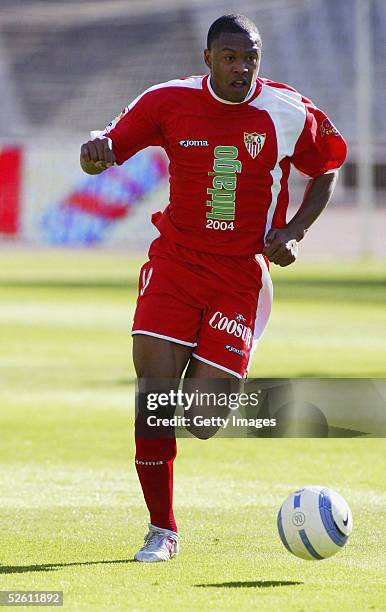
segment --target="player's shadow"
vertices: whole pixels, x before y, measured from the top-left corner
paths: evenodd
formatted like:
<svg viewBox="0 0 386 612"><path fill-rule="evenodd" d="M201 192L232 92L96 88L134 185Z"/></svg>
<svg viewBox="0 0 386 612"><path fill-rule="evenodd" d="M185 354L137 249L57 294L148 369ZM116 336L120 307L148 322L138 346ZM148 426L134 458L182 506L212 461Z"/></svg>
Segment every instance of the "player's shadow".
<svg viewBox="0 0 386 612"><path fill-rule="evenodd" d="M56 571L62 568L68 567L83 566L103 564L120 564L136 563L135 559L119 559L117 560L111 560L91 561L81 562L59 563L39 564L35 565L17 566L0 566L0 574L13 574L35 572L41 572Z"/></svg>
<svg viewBox="0 0 386 612"><path fill-rule="evenodd" d="M244 581L230 582L216 583L198 584L193 586L201 587L230 588L261 588L274 587L289 586L300 585L304 584L303 582L293 581L276 581L269 580L265 581Z"/></svg>

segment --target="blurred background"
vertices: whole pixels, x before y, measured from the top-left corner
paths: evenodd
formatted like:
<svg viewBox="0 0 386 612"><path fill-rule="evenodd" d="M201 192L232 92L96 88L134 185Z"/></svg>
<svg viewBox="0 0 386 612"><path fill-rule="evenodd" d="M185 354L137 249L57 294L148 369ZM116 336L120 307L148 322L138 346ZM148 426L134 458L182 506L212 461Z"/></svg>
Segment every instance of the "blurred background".
<svg viewBox="0 0 386 612"><path fill-rule="evenodd" d="M384 0L243 0L235 2L212 0L131 0L79 0L75 3L64 0L0 0L0 7L0 244L37 247L86 246L144 251L156 232L150 223L150 212L165 207L168 201L167 161L162 150L152 149L140 153L122 167L96 177L88 177L81 172L78 161L80 144L88 139L90 130L102 129L133 99L151 85L178 77L207 72L202 57L208 27L214 19L227 12L242 12L252 18L261 30L263 46L262 76L294 86L327 113L348 141L349 153L333 203L304 240L303 252L310 259L386 257L386 115L384 111L386 72L386 4ZM294 171L291 178L292 206L299 205L306 181Z"/></svg>
<svg viewBox="0 0 386 612"><path fill-rule="evenodd" d="M142 539L146 516L132 460L135 382L129 329L137 298L138 271L154 232L149 215L168 203L167 161L161 149L144 150L126 163L96 176L86 176L79 167L79 149L92 130L101 129L148 86L176 77L206 72L202 56L210 23L225 12L243 12L257 22L263 38L262 76L291 84L325 110L348 141L349 153L332 203L302 241L298 262L284 269L272 265L274 301L270 322L253 359L250 377L306 378L304 387L319 385L317 378L386 378L386 110L386 0L0 0L0 504L1 526L0 589L63 589L69 610L148 610L156 592L158 610L178 609L180 599L192 609L303 609L338 610L383 609L380 585L384 586L382 522L385 505L385 449L382 440L328 440L216 439L203 443L189 439L180 439L175 500L186 553L181 565L147 575L135 564L125 565ZM355 517L353 540L338 560L316 568L286 561L276 530L277 510L288 493L312 481L337 489L347 500ZM319 408L338 406L329 426L353 436L338 410L360 423L364 409L370 419L385 394L385 383L363 381L363 389L379 388L379 398L363 393L352 399L362 381L354 381L350 393L342 393L338 380L330 385ZM301 199L306 180L294 171L291 178L292 212Z"/></svg>
<svg viewBox="0 0 386 612"><path fill-rule="evenodd" d="M220 15L236 10L253 18L261 30L263 45L262 76L291 84L324 110L348 140L349 152L332 203L302 241L298 262L288 268L272 267L275 297L270 323L253 363L251 376L386 376L386 115L384 111L386 74L386 1L380 0L240 0L233 2L214 0L103 1L25 0L0 0L0 318L2 390L6 395L2 405L41 405L43 395L53 403L79 402L86 392L87 402L123 405L133 402L125 384L134 377L128 332L136 302L138 271L155 231L149 216L168 204L168 162L161 148L145 149L123 165L96 176L85 175L79 167L79 145L89 139L90 130L103 129L125 106L149 86L176 77L205 73L203 51L209 26ZM294 170L291 176L291 214L299 204L307 181Z"/></svg>

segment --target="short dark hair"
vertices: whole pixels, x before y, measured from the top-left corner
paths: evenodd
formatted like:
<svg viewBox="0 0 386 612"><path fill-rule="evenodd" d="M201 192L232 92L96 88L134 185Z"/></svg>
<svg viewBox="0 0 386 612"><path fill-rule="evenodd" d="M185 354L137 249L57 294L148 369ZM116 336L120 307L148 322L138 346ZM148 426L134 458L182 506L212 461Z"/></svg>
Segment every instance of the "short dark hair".
<svg viewBox="0 0 386 612"><path fill-rule="evenodd" d="M258 29L254 22L244 15L238 14L228 14L222 16L213 22L209 29L207 37L207 48L210 49L213 43L223 32L238 33L242 33L244 32L257 37L259 45L261 46L261 37Z"/></svg>

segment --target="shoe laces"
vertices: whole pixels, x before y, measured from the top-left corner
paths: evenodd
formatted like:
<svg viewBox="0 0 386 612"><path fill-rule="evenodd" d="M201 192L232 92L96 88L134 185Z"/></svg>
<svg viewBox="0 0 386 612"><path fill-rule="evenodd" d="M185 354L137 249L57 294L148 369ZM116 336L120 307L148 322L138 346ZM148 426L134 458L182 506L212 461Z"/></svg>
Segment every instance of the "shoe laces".
<svg viewBox="0 0 386 612"><path fill-rule="evenodd" d="M155 530L150 530L147 534L144 539L144 544L143 548L148 550L155 549L160 547L162 543L166 545L166 542L161 542L165 539L166 540L170 538L174 543L174 538L170 534L166 534Z"/></svg>

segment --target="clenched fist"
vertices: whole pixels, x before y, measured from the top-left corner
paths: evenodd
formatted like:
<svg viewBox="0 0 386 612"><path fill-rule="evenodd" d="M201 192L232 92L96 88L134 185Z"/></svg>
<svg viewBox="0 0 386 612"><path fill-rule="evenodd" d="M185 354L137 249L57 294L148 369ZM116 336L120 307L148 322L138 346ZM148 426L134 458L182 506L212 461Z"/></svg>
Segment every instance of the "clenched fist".
<svg viewBox="0 0 386 612"><path fill-rule="evenodd" d="M298 243L294 235L294 231L287 228L281 228L279 229L271 229L266 236L265 245L263 252L270 262L274 263L282 267L288 266L296 260L298 252Z"/></svg>
<svg viewBox="0 0 386 612"><path fill-rule="evenodd" d="M81 166L84 171L89 174L97 174L116 164L116 159L111 147L111 139L101 137L87 142L81 146L80 161Z"/></svg>

